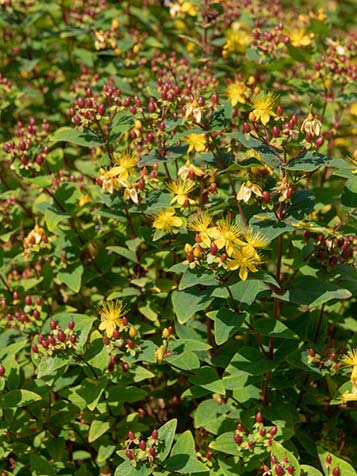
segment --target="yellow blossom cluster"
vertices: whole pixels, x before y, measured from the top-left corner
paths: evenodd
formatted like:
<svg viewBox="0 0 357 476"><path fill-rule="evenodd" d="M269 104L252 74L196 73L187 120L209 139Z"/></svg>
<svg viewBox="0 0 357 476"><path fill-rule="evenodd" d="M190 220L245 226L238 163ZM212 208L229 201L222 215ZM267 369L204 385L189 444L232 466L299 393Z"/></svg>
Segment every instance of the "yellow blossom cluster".
<svg viewBox="0 0 357 476"><path fill-rule="evenodd" d="M346 366L352 367L352 370L350 379L352 386L351 392L346 391L340 396L341 401L345 403L351 401L357 401L357 349L353 349L346 354L342 359L342 363Z"/></svg>
<svg viewBox="0 0 357 476"><path fill-rule="evenodd" d="M98 183L100 183L102 187L102 191L112 194L124 187L124 198L128 200L131 199L134 203L138 203L138 198L137 191L134 185L130 180L130 178L136 178L136 166L138 159L137 154L131 151L126 151L114 156L115 165L108 170L101 168L99 172Z"/></svg>
<svg viewBox="0 0 357 476"><path fill-rule="evenodd" d="M205 254L205 250L209 250L209 255L207 259L208 264L216 263L223 266L227 269L233 271L239 269L239 278L246 281L249 272L258 272L258 266L262 264L261 256L257 250L266 247L270 242L259 232L254 231L249 227L245 227L235 220L230 218L220 219L213 225L213 218L208 211L203 211L191 217L188 222L188 230L196 232L196 245L192 246L188 244L185 247L186 254L191 255L193 264L196 264ZM227 255L227 259L224 262L216 255L218 253Z"/></svg>

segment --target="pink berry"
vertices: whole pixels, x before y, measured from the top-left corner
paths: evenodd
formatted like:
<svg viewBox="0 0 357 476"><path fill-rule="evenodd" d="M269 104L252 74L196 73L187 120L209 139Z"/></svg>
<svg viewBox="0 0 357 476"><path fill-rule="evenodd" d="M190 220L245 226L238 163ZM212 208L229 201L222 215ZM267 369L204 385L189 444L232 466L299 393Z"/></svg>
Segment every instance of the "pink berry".
<svg viewBox="0 0 357 476"><path fill-rule="evenodd" d="M276 464L274 467L275 472L277 476L282 476L284 474L284 470L282 466L280 464Z"/></svg>

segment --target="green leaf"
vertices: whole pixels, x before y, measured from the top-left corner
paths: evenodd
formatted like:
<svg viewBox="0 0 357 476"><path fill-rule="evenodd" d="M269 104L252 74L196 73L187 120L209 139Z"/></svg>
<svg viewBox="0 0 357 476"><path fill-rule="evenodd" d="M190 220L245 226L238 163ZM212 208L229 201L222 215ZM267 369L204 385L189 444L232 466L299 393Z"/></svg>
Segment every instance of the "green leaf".
<svg viewBox="0 0 357 476"><path fill-rule="evenodd" d="M217 286L218 282L215 277L215 276L212 272L208 272L203 270L187 268L184 273L179 284L178 288L180 291L192 287L196 285L207 286Z"/></svg>
<svg viewBox="0 0 357 476"><path fill-rule="evenodd" d="M326 156L320 153L313 151L306 151L298 156L288 163L287 167L285 168L289 171L312 172L320 168L329 166L330 159Z"/></svg>
<svg viewBox="0 0 357 476"><path fill-rule="evenodd" d="M120 255L121 256L127 259L136 263L138 263L138 260L136 254L132 251L127 248L120 246L108 246L106 249Z"/></svg>
<svg viewBox="0 0 357 476"><path fill-rule="evenodd" d="M114 476L148 476L152 474L152 470L148 462L143 463L139 463L137 466L133 466L130 461L131 460L126 459L123 463L118 466L115 471Z"/></svg>
<svg viewBox="0 0 357 476"><path fill-rule="evenodd" d="M81 288L82 274L83 276L84 269L83 265L76 263L69 265L63 271L59 271L57 275L58 282L64 284L70 288L73 292L78 293Z"/></svg>
<svg viewBox="0 0 357 476"><path fill-rule="evenodd" d="M324 472L325 476L331 476L331 468L339 467L341 476L357 476L357 474L353 467L349 463L342 459L327 451L321 447L318 447L318 454L322 468ZM331 463L329 464L326 463L326 457L329 455L331 458Z"/></svg>
<svg viewBox="0 0 357 476"><path fill-rule="evenodd" d="M122 111L116 115L113 121L112 126L110 132L109 139L108 143L113 142L124 132L128 130L132 127L134 123L133 116L125 111Z"/></svg>
<svg viewBox="0 0 357 476"><path fill-rule="evenodd" d="M281 164L279 159L281 152L277 149L271 146L264 144L261 140L257 139L251 135L240 132L225 134L229 138L238 140L244 146L249 149L253 149L258 152L261 156L264 162L275 169L279 169Z"/></svg>
<svg viewBox="0 0 357 476"><path fill-rule="evenodd" d="M177 426L177 419L171 419L158 429L158 438L160 442L160 448L162 444L162 449L160 449L160 456L159 457L160 461L164 461L167 457L171 449L174 439Z"/></svg>
<svg viewBox="0 0 357 476"><path fill-rule="evenodd" d="M109 388L108 393L108 403L113 404L116 406L121 405L119 404L134 402L142 400L147 396L147 391L143 389L132 386L114 385Z"/></svg>
<svg viewBox="0 0 357 476"><path fill-rule="evenodd" d="M195 288L191 288L188 290L179 291L177 290L173 291L171 296L173 308L179 322L182 324L188 321L195 313L199 311L204 310L209 306L213 299L214 298L210 296L212 291L208 289L203 291Z"/></svg>
<svg viewBox="0 0 357 476"><path fill-rule="evenodd" d="M294 303L294 304L307 305L311 307L317 307L327 302L335 299L340 300L351 298L351 292L346 289L340 287L333 283L309 276L302 276L292 280L287 290L283 294L275 295L281 300Z"/></svg>
<svg viewBox="0 0 357 476"><path fill-rule="evenodd" d="M222 434L216 439L209 444L209 447L214 450L227 454L235 456L241 456L241 452L238 446L233 439L234 432L230 431Z"/></svg>
<svg viewBox="0 0 357 476"><path fill-rule="evenodd" d="M45 219L46 225L48 229L50 232L54 232L56 229L58 224L63 221L69 218L70 218L70 214L65 212L61 212L55 208L51 206L46 209L45 214Z"/></svg>
<svg viewBox="0 0 357 476"><path fill-rule="evenodd" d="M237 303L239 308L243 304L250 306L256 299L259 293L260 293L270 288L262 280L251 279L244 281L240 281L228 287L234 299ZM213 292L212 295L217 297L221 297L220 294L222 288L218 289Z"/></svg>
<svg viewBox="0 0 357 476"><path fill-rule="evenodd" d="M43 476L47 475L52 476L56 476L56 472L52 465L42 456L39 455L35 453L31 453L30 457L31 473L35 476Z"/></svg>
<svg viewBox="0 0 357 476"><path fill-rule="evenodd" d="M200 367L200 361L198 357L195 352L188 351L190 352L186 352L178 354L171 353L169 356L165 357L164 362L171 364L179 369L189 371Z"/></svg>
<svg viewBox="0 0 357 476"><path fill-rule="evenodd" d="M15 389L17 390L12 390L4 394L0 398L0 408L5 409L16 408L25 406L42 399L40 395L28 390L23 390Z"/></svg>
<svg viewBox="0 0 357 476"><path fill-rule="evenodd" d="M99 449L98 450L97 458L96 460L98 464L99 464L105 461L112 455L116 448L116 445L100 445Z"/></svg>
<svg viewBox="0 0 357 476"><path fill-rule="evenodd" d="M357 177L353 178L355 179L349 179L345 184L342 195L341 200L342 204L347 207L350 208L357 208Z"/></svg>
<svg viewBox="0 0 357 476"><path fill-rule="evenodd" d="M269 359L268 359L258 350L252 347L242 347L239 352L236 353L230 362L226 370L226 372L233 375L237 373L245 372L251 375L256 375L254 376L263 375L273 368L275 364Z"/></svg>
<svg viewBox="0 0 357 476"><path fill-rule="evenodd" d="M323 476L321 472L317 469L311 466L307 465L300 465L301 476Z"/></svg>
<svg viewBox="0 0 357 476"><path fill-rule="evenodd" d="M70 358L63 356L50 356L44 355L41 359L37 371L37 377L40 378L51 375L52 376L57 376L56 371L68 365L72 362L72 358Z"/></svg>
<svg viewBox="0 0 357 476"><path fill-rule="evenodd" d="M96 440L105 433L106 433L109 428L110 428L110 424L108 421L94 420L93 420L90 426L89 431L88 438L88 442L91 443Z"/></svg>
<svg viewBox="0 0 357 476"><path fill-rule="evenodd" d="M67 142L78 145L86 147L97 147L105 143L97 135L92 132L86 131L81 131L67 127L58 128L52 137L51 146L59 142Z"/></svg>
<svg viewBox="0 0 357 476"><path fill-rule="evenodd" d="M281 338L288 339L297 339L300 337L296 334L280 321L276 321L273 319L267 318L263 318L258 320L254 323L254 328L257 332L259 334L264 336L268 336Z"/></svg>
<svg viewBox="0 0 357 476"><path fill-rule="evenodd" d="M341 405L342 403L342 401L340 397L346 392L348 393L352 393L352 383L350 380L346 382L343 385L339 387L336 393L333 398L329 403L331 405Z"/></svg>
<svg viewBox="0 0 357 476"><path fill-rule="evenodd" d="M245 314L239 314L227 308L222 308L218 311L211 311L207 313L207 316L214 321L214 330L215 340L218 346L224 343L241 328L245 318Z"/></svg>
<svg viewBox="0 0 357 476"><path fill-rule="evenodd" d="M195 442L191 432L187 430L179 436L177 441L173 448L171 453L165 464L166 470L171 471L177 471L181 473L187 473L191 474L205 472L209 470L204 464L199 462L196 457L195 452Z"/></svg>
<svg viewBox="0 0 357 476"><path fill-rule="evenodd" d="M217 393L221 395L225 395L225 388L222 381L217 373L212 367L205 366L195 371L194 376L190 376L190 380L193 384L204 388L212 392Z"/></svg>
<svg viewBox="0 0 357 476"><path fill-rule="evenodd" d="M96 380L87 378L80 383L82 384L74 388L70 389L70 398L73 404L77 405L79 408L83 409L87 407L92 412L97 406L102 395L105 390L108 380L106 376L104 376L101 378Z"/></svg>

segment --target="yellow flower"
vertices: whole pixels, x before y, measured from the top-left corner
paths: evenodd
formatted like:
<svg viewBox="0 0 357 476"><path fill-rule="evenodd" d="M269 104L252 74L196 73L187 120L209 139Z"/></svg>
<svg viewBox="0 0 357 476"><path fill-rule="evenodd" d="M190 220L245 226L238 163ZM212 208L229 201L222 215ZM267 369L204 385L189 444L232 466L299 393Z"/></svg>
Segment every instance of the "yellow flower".
<svg viewBox="0 0 357 476"><path fill-rule="evenodd" d="M245 30L242 24L238 22L234 22L231 29L227 31L226 36L227 41L224 47L224 51L228 53L235 52L243 53L246 51L247 47L251 41L251 36L249 32Z"/></svg>
<svg viewBox="0 0 357 476"><path fill-rule="evenodd" d="M229 217L225 219L221 220L217 223L217 227L213 228L209 235L213 238L215 244L219 250L225 247L227 253L230 257L233 253L236 245L244 245L244 242L240 239L242 236L242 228L236 221L232 221Z"/></svg>
<svg viewBox="0 0 357 476"><path fill-rule="evenodd" d="M250 119L257 122L261 121L264 126L268 123L271 117L275 117L277 115L274 111L278 97L275 93L271 92L266 94L263 92L261 92L252 96L251 100L254 110L249 114Z"/></svg>
<svg viewBox="0 0 357 476"><path fill-rule="evenodd" d="M240 249L235 248L232 254L233 259L227 260L227 270L235 270L239 268L239 276L241 280L245 281L248 276L248 272L257 272L258 270L256 266L260 264L261 260L258 254L253 247L249 246L245 246Z"/></svg>
<svg viewBox="0 0 357 476"><path fill-rule="evenodd" d="M343 402L353 401L357 401L357 349L353 349L346 354L341 360L343 365L352 367L352 371L350 379L352 384L352 392L350 393L346 391L340 398Z"/></svg>
<svg viewBox="0 0 357 476"><path fill-rule="evenodd" d="M122 321L121 317L123 316L124 312L124 306L120 301L116 300L117 301L110 301L105 303L99 310L101 317L102 321L99 326L99 330L105 330L107 337L111 338L113 334L114 330L122 325Z"/></svg>
<svg viewBox="0 0 357 476"><path fill-rule="evenodd" d="M192 151L203 152L206 148L206 143L205 134L201 133L194 133L185 137L183 140L189 144L188 153Z"/></svg>
<svg viewBox="0 0 357 476"><path fill-rule="evenodd" d="M121 167L127 171L128 175L135 176L133 169L135 169L138 161L137 153L132 151L128 150L119 154L115 154L114 156L114 160L115 164Z"/></svg>
<svg viewBox="0 0 357 476"><path fill-rule="evenodd" d="M185 118L192 117L193 117L196 122L200 124L202 117L202 106L197 102L199 101L194 100L187 104L186 104L185 108L186 110L185 114Z"/></svg>
<svg viewBox="0 0 357 476"><path fill-rule="evenodd" d="M260 231L254 231L250 228L249 227L247 231L244 236L244 237L247 242L248 245L251 246L255 248L263 248L267 246L270 242Z"/></svg>
<svg viewBox="0 0 357 476"><path fill-rule="evenodd" d="M357 348L350 351L345 355L342 357L341 362L346 366L357 367Z"/></svg>
<svg viewBox="0 0 357 476"><path fill-rule="evenodd" d="M310 111L308 115L303 122L301 128L301 132L304 132L313 134L317 136L319 136L321 131L321 121L314 117L315 116Z"/></svg>
<svg viewBox="0 0 357 476"><path fill-rule="evenodd" d="M196 166L192 164L190 160L187 160L185 164L178 170L178 176L183 180L187 179L191 172L192 173L199 177L204 175L204 171Z"/></svg>
<svg viewBox="0 0 357 476"><path fill-rule="evenodd" d="M237 200L240 201L244 201L244 203L248 203L251 198L252 194L254 194L257 196L261 197L262 195L262 191L261 187L248 181L247 183L243 183L240 188L236 196Z"/></svg>
<svg viewBox="0 0 357 476"><path fill-rule="evenodd" d="M212 217L208 211L202 211L190 217L188 224L188 229L194 231L200 235L201 241L205 247L209 247L211 244L211 238L217 231L216 227L209 227L212 221Z"/></svg>
<svg viewBox="0 0 357 476"><path fill-rule="evenodd" d="M131 185L128 181L128 170L121 166L116 166L106 171L104 169L100 169L100 174L98 178L102 185L102 191L107 191L108 193L112 193L118 190L122 187L128 187Z"/></svg>
<svg viewBox="0 0 357 476"><path fill-rule="evenodd" d="M195 202L194 200L190 199L187 195L196 187L195 183L189 180L183 180L179 178L175 181L170 183L168 187L171 193L175 195L173 199L171 200L170 204L177 202L181 207L190 204L194 204Z"/></svg>
<svg viewBox="0 0 357 476"><path fill-rule="evenodd" d="M158 230L162 230L171 233L174 228L179 227L183 224L183 220L179 217L176 217L174 208L168 208L168 209L160 211L156 216L153 223L153 227Z"/></svg>
<svg viewBox="0 0 357 476"><path fill-rule="evenodd" d="M228 99L231 101L233 107L235 107L238 103L245 104L246 102L245 94L246 88L247 90L246 85L242 82L237 81L228 85L227 90L226 89Z"/></svg>
<svg viewBox="0 0 357 476"><path fill-rule="evenodd" d="M312 34L307 34L305 29L303 28L299 28L297 29L293 29L289 34L290 39L291 43L294 47L303 47L310 46L312 42L312 38L315 36L311 33Z"/></svg>
<svg viewBox="0 0 357 476"><path fill-rule="evenodd" d="M42 240L46 235L46 233L44 229L40 227L36 224L35 226L29 233L25 238L23 244L24 248L32 247L34 245L40 244Z"/></svg>
<svg viewBox="0 0 357 476"><path fill-rule="evenodd" d="M194 4L193 6L193 3L186 1L185 1L182 3L181 10L182 13L186 13L192 16L196 16L196 8Z"/></svg>

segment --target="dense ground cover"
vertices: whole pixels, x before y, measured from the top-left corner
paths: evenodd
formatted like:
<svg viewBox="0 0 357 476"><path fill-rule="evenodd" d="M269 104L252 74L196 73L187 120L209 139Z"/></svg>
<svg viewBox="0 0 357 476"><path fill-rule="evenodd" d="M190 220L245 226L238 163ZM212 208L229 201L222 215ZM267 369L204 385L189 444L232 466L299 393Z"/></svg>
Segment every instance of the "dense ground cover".
<svg viewBox="0 0 357 476"><path fill-rule="evenodd" d="M356 39L353 2L287 2L276 0L214 1L6 0L0 2L0 211L0 475L123 476L169 475L228 476L354 476L357 465L357 354L356 331L357 256Z"/></svg>

